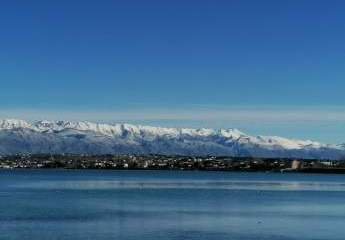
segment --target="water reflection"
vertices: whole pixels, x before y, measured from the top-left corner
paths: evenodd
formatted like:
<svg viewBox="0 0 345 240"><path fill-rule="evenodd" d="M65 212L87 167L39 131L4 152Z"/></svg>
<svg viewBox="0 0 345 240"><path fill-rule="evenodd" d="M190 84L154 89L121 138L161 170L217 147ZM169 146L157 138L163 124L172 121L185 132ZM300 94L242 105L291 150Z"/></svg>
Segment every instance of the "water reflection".
<svg viewBox="0 0 345 240"><path fill-rule="evenodd" d="M154 239L173 240L221 240L225 239L238 240L266 239L283 240L338 240L343 239L343 230L345 215L343 199L345 199L345 185L343 176L327 175L305 175L208 173L194 172L128 172L106 171L0 171L0 239L13 240L33 240L40 239L61 240L83 240L87 239L98 240L118 239L123 240L150 240Z"/></svg>
<svg viewBox="0 0 345 240"><path fill-rule="evenodd" d="M14 185L12 187L21 188L57 189L71 189L90 190L123 189L201 189L246 190L269 191L345 191L345 183L341 182L312 182L308 181L304 182L290 181L233 181L235 180L227 181L209 181L195 180L181 181L183 180L175 181L169 181L165 180L155 181L149 181L145 180L137 181L131 180L127 181L123 180L73 180L75 181L68 180L64 181L49 181L29 183L22 183Z"/></svg>

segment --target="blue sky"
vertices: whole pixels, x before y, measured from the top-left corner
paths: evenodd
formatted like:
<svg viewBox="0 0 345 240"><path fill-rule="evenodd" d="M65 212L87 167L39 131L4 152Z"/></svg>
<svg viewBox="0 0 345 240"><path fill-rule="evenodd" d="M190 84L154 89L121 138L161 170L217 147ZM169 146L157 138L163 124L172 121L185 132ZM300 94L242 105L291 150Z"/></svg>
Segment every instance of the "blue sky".
<svg viewBox="0 0 345 240"><path fill-rule="evenodd" d="M0 6L0 83L0 117L24 118L29 120L46 118L51 119L67 118L72 120L119 121L167 126L206 127L236 127L253 134L279 135L304 139L310 138L326 142L344 142L345 118L344 92L345 86L345 1L305 1L301 0L281 1L178 1L62 1L28 1L4 0Z"/></svg>

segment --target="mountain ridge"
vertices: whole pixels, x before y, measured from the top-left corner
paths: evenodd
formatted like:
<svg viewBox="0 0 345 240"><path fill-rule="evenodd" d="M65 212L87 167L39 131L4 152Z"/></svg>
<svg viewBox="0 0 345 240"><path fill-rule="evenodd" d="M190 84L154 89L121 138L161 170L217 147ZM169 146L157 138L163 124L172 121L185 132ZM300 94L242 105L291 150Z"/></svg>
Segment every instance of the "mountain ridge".
<svg viewBox="0 0 345 240"><path fill-rule="evenodd" d="M43 153L112 154L147 154L151 153L162 154L197 155L218 155L264 157L284 157L314 159L345 159L345 145L325 144L314 141L289 139L276 136L254 136L248 135L234 128L225 129L195 128L174 128L137 125L122 123L108 124L83 121L76 122L66 121L36 121L31 123L23 120L15 119L0 120L0 154Z"/></svg>

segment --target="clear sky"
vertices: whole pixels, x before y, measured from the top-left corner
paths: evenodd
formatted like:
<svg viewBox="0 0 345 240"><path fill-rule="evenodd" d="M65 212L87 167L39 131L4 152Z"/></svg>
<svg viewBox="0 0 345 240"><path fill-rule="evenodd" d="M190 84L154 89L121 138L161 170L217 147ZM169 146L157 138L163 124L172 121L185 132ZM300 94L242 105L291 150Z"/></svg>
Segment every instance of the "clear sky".
<svg viewBox="0 0 345 240"><path fill-rule="evenodd" d="M306 139L314 139L326 142L345 142L345 1L338 0L245 1L190 0L156 1L108 0L80 1L28 1L5 0L0 3L0 118L49 119L91 120L108 122L121 121L168 126L204 127L235 127L252 134L278 135Z"/></svg>

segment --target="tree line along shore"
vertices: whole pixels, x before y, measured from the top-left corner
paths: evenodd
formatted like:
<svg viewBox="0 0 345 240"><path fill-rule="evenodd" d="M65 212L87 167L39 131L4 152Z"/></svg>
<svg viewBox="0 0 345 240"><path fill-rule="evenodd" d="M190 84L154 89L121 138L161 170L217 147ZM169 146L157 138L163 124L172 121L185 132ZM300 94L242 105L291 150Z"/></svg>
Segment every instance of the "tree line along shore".
<svg viewBox="0 0 345 240"><path fill-rule="evenodd" d="M75 169L103 169L126 170L189 170L212 171L241 171L254 172L258 171L267 172L288 172L333 173L345 173L345 161L326 160L285 158L264 158L242 157L190 156L178 156L156 155L152 154L148 155L86 155L64 154L59 155L45 154L32 155L27 154L21 155L0 156L0 168L5 169L15 169L19 168L30 169L48 169L52 168Z"/></svg>

